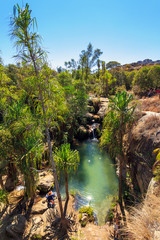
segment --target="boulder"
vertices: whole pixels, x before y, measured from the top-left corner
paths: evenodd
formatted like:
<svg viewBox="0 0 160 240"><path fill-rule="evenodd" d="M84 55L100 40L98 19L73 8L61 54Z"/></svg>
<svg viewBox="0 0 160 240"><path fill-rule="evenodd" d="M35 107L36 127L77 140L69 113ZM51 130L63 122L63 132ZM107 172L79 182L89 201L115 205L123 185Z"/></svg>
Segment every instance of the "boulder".
<svg viewBox="0 0 160 240"><path fill-rule="evenodd" d="M143 195L147 191L150 181L153 176L152 169L155 159L153 155L153 150L160 147L160 139L158 138L157 138L156 134L159 130L160 122L160 115L147 114L142 116L132 128L130 133L124 137L124 143L126 150L127 159L131 170L131 177L133 185L135 188L135 190L139 189Z"/></svg>
<svg viewBox="0 0 160 240"><path fill-rule="evenodd" d="M37 188L39 189L41 193L46 193L53 187L54 183L54 178L52 173L47 171L42 171L44 172L39 173L39 179L37 184Z"/></svg>
<svg viewBox="0 0 160 240"><path fill-rule="evenodd" d="M87 129L83 126L80 126L78 129L77 133L77 137L79 140L83 140L88 138L89 137L89 133Z"/></svg>
<svg viewBox="0 0 160 240"><path fill-rule="evenodd" d="M82 213L82 217L81 220L82 222L86 222L88 219L88 214L84 213Z"/></svg>
<svg viewBox="0 0 160 240"><path fill-rule="evenodd" d="M105 100L107 101L101 101L100 107L98 113L97 111L97 115L98 115L103 119L107 111L108 107L108 99Z"/></svg>
<svg viewBox="0 0 160 240"><path fill-rule="evenodd" d="M11 237L16 240L21 239L20 235L21 236L22 236L24 232L25 228L26 219L22 214L21 216L20 214L15 216L11 219L11 223L6 227L6 232L9 237Z"/></svg>
<svg viewBox="0 0 160 240"><path fill-rule="evenodd" d="M0 213L1 213L5 210L6 206L3 202L0 202Z"/></svg>
<svg viewBox="0 0 160 240"><path fill-rule="evenodd" d="M10 191L14 190L15 185L13 181L13 179L9 178L7 178L5 184L5 189L10 192Z"/></svg>
<svg viewBox="0 0 160 240"><path fill-rule="evenodd" d="M32 214L43 214L48 208L47 204L47 200L44 198L42 199L33 205L32 210Z"/></svg>
<svg viewBox="0 0 160 240"><path fill-rule="evenodd" d="M86 117L88 123L92 123L94 119L93 115L94 117L94 114L90 113L86 113L85 117Z"/></svg>
<svg viewBox="0 0 160 240"><path fill-rule="evenodd" d="M47 209L42 215L33 217L32 222L32 226L30 232L30 239L44 239L45 235L48 235L50 232L51 227L52 223L55 218L55 213L56 209L55 208L53 209L49 208L51 209Z"/></svg>
<svg viewBox="0 0 160 240"><path fill-rule="evenodd" d="M44 234L43 227L44 223L41 217L39 216L37 216L33 218L32 221L32 226L30 232L30 238L33 239L37 239L37 237L39 237L38 239L41 239Z"/></svg>

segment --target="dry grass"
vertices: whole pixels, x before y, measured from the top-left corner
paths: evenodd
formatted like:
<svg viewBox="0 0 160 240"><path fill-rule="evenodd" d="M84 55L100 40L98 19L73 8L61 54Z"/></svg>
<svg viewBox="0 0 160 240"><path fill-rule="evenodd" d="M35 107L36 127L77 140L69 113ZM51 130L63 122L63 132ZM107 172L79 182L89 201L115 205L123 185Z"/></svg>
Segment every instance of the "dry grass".
<svg viewBox="0 0 160 240"><path fill-rule="evenodd" d="M156 196L152 194L144 200L143 204L140 205L136 208L132 208L130 216L127 223L127 227L125 230L127 233L130 240L149 240L154 239L154 232L160 230L160 196Z"/></svg>
<svg viewBox="0 0 160 240"><path fill-rule="evenodd" d="M140 101L142 104L142 110L145 111L150 111L160 113L160 100L158 95L156 96L154 96L150 98L142 99Z"/></svg>

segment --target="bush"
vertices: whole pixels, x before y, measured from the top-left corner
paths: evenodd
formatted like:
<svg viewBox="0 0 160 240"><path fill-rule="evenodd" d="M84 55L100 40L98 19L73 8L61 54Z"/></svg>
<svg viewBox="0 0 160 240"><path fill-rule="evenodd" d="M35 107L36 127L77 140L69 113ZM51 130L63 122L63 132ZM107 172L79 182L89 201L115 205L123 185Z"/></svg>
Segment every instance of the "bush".
<svg viewBox="0 0 160 240"><path fill-rule="evenodd" d="M88 206L86 206L82 207L79 211L80 213L84 213L88 214L89 217L92 217L93 215L93 208L92 208Z"/></svg>
<svg viewBox="0 0 160 240"><path fill-rule="evenodd" d="M8 203L8 192L5 191L1 189L0 192L0 202L2 202L6 204Z"/></svg>
<svg viewBox="0 0 160 240"><path fill-rule="evenodd" d="M113 209L109 209L108 213L107 214L107 218L106 216L107 222L108 220L111 224L113 222L114 216Z"/></svg>
<svg viewBox="0 0 160 240"><path fill-rule="evenodd" d="M42 240L42 236L38 234L34 234L31 238L33 240Z"/></svg>
<svg viewBox="0 0 160 240"><path fill-rule="evenodd" d="M81 223L81 227L85 227L87 223L87 221L82 221Z"/></svg>

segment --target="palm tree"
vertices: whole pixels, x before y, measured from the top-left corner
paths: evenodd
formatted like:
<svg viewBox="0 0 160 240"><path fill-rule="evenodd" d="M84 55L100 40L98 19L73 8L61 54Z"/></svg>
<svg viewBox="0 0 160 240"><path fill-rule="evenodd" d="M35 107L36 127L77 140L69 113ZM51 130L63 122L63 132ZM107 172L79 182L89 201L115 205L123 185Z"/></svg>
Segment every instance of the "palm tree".
<svg viewBox="0 0 160 240"><path fill-rule="evenodd" d="M61 194L60 193L55 164L53 157L51 142L50 138L49 129L50 124L49 117L47 117L47 112L48 110L46 104L45 106L46 98L44 101L44 94L45 90L44 87L45 81L43 81L43 76L41 75L41 71L45 62L46 53L41 49L40 42L40 37L34 30L34 28L37 24L36 19L31 17L31 11L28 4L26 4L25 8L21 9L18 4L14 8L13 16L11 19L11 37L15 39L15 45L17 46L18 52L17 57L19 57L23 62L30 63L33 65L35 75L35 79L33 87L35 90L35 95L38 90L38 99L40 100L40 104L42 108L43 116L42 116L46 132L47 140L49 149L49 153L53 169L53 173L55 181L56 188L60 210L62 227L67 225L66 224L62 206Z"/></svg>
<svg viewBox="0 0 160 240"><path fill-rule="evenodd" d="M109 110L104 120L102 133L101 140L101 144L100 142L101 147L107 147L109 150L110 154L114 157L118 156L119 162L119 196L120 204L122 201L122 171L123 165L125 165L124 157L123 138L123 137L126 132L127 126L132 123L133 118L133 114L135 109L135 105L130 106L131 101L133 100L133 96L130 94L126 94L128 93L124 91L120 93L119 92L116 94L114 98L110 97L109 108Z"/></svg>
<svg viewBox="0 0 160 240"><path fill-rule="evenodd" d="M71 150L70 148L70 144L66 143L61 145L60 148L57 148L54 153L54 157L56 162L57 168L58 166L59 171L64 171L65 177L65 185L66 197L66 201L64 211L64 215L66 215L67 206L69 198L68 181L68 173L73 170L76 171L78 164L80 160L79 156L79 152L76 150Z"/></svg>

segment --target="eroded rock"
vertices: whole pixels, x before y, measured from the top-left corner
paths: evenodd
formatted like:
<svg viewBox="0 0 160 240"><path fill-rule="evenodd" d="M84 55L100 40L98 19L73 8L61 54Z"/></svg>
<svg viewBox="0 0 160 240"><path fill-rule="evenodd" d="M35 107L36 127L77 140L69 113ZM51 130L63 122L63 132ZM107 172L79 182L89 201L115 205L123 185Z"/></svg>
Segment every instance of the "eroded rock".
<svg viewBox="0 0 160 240"><path fill-rule="evenodd" d="M33 205L32 210L32 214L42 214L48 209L47 202L45 198L42 199Z"/></svg>
<svg viewBox="0 0 160 240"><path fill-rule="evenodd" d="M25 227L26 219L24 216L19 214L19 215L14 216L11 220L11 222L6 228L6 232L9 237L11 237L16 240L21 239L20 235L21 236L22 236L24 232Z"/></svg>
<svg viewBox="0 0 160 240"><path fill-rule="evenodd" d="M53 188L54 182L54 178L52 173L47 171L45 171L40 173L39 174L39 179L37 184L37 188L39 189L41 193L47 193L51 188L52 186Z"/></svg>

